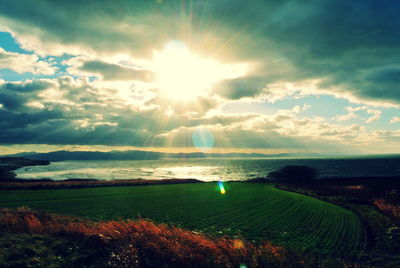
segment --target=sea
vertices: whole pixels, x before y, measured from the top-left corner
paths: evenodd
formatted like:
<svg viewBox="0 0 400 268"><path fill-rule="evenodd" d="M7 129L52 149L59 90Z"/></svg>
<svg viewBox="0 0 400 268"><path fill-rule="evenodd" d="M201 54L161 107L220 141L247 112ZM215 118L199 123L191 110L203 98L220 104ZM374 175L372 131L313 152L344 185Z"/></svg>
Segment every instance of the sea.
<svg viewBox="0 0 400 268"><path fill-rule="evenodd" d="M303 158L292 158L248 159L228 158L172 159L150 160L129 160L121 161L117 160L85 161L58 161L46 166L40 166L24 167L16 170L17 177L23 179L51 179L55 180L78 179L117 180L136 179L196 179L204 181L227 181L231 180L240 181L267 176L271 172L276 170L286 165L306 165L317 169L319 173L319 178L336 177L340 178L374 176L400 176L400 156L374 156L366 157Z"/></svg>

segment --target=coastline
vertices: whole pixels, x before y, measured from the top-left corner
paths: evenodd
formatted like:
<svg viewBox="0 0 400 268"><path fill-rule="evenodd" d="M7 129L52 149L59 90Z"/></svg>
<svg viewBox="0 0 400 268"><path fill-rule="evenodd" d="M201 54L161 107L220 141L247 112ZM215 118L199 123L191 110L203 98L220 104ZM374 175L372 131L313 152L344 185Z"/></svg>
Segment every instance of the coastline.
<svg viewBox="0 0 400 268"><path fill-rule="evenodd" d="M16 180L16 176L14 172L13 171L23 167L29 166L48 165L50 164L50 162L46 160L40 160L30 159L23 157L0 157L0 180L1 182L6 181L12 181Z"/></svg>

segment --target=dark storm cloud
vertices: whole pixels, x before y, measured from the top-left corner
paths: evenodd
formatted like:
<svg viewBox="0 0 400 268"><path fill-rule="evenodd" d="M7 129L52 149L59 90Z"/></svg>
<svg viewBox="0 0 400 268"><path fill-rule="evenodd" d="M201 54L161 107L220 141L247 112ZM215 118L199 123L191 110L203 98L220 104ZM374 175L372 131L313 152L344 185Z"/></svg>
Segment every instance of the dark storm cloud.
<svg viewBox="0 0 400 268"><path fill-rule="evenodd" d="M25 102L25 98L22 97L22 96L12 92L13 93L5 93L0 91L0 104L1 104L7 109L17 109L21 107Z"/></svg>
<svg viewBox="0 0 400 268"><path fill-rule="evenodd" d="M112 64L96 60L89 61L85 61L78 69L84 71L90 72L92 73L101 75L105 80L139 80L146 81L151 80L152 72L144 70L138 70L130 68L115 64Z"/></svg>
<svg viewBox="0 0 400 268"><path fill-rule="evenodd" d="M52 85L50 82L41 80L34 80L36 81L32 81L20 83L5 83L1 85L0 86L0 91L4 90L8 91L21 92L29 92L40 91L48 88Z"/></svg>
<svg viewBox="0 0 400 268"><path fill-rule="evenodd" d="M266 84L266 80L259 77L243 77L245 78L240 78L225 80L221 82L214 86L214 92L223 97L234 100L239 99L246 97L255 97L262 92L262 90Z"/></svg>
<svg viewBox="0 0 400 268"><path fill-rule="evenodd" d="M1 131L6 138L8 133L9 135L9 131L13 131L17 130L18 131L25 132L25 128L30 128L30 127L53 119L62 118L62 113L58 111L47 111L49 110L39 111L29 110L22 112L8 111L0 108L0 127ZM15 135L10 135L9 139L13 139L16 138Z"/></svg>
<svg viewBox="0 0 400 268"><path fill-rule="evenodd" d="M19 0L14 1L2 1L0 11L2 16L11 20L18 25L13 24L15 31L21 33L32 32L36 34L40 40L46 40L45 43L50 44L77 45L88 50L129 52L134 51L144 51L151 52L151 46L155 40L166 40L159 31L152 32L147 30L147 23L150 28L163 22L156 17L144 19L141 15L155 12L162 15L162 5L158 5L155 1L131 1L127 0L119 1L99 1L95 0L81 1L65 1L39 0L34 2ZM178 2L175 10L179 10Z"/></svg>
<svg viewBox="0 0 400 268"><path fill-rule="evenodd" d="M17 139L20 134L19 132L23 133L32 126L51 120L59 118L63 118L62 112L57 110L39 109L32 107L30 107L26 104L30 101L39 100L36 93L46 89L52 85L50 81L36 80L37 81L19 82L13 82L0 84L0 103L2 106L0 109L0 125L2 140L3 143L7 137L11 140ZM19 143L23 141L20 139Z"/></svg>
<svg viewBox="0 0 400 268"><path fill-rule="evenodd" d="M352 90L360 95L373 99L396 100L400 102L400 66L395 69L391 69L372 71L367 75L358 80L352 81L352 85L356 88Z"/></svg>
<svg viewBox="0 0 400 268"><path fill-rule="evenodd" d="M245 45L241 43L243 57L247 57L263 59L267 62L271 59L271 51L283 57L295 67L295 71L283 73L279 80L289 80L316 78L323 78L327 81L321 86L328 85L334 92L336 87L340 86L349 93L361 99L366 99L400 104L399 89L400 83L389 77L390 86L386 86L388 81L379 79L375 80L364 77L366 73L373 77L382 67L393 68L399 68L400 56L400 36L398 32L400 25L400 2L387 0L383 1L378 0L354 1L334 0L336 1L280 1L268 2L252 1L252 4L242 4L238 3L231 5L227 2L214 1L213 17L218 18L216 14L220 12L221 23L227 20L233 23L237 22L236 26L242 25L246 32L254 38L247 50ZM241 42L239 36L237 42Z"/></svg>
<svg viewBox="0 0 400 268"><path fill-rule="evenodd" d="M82 111L80 113L72 112L65 112L65 107L59 107L61 110L54 110L55 106L51 110L26 109L22 111L12 111L4 109L0 109L0 127L2 130L0 133L0 144L85 144L90 145L94 144L113 145L132 145L141 146L145 145L149 136L157 134L144 131L147 124L135 124L138 120L137 115L133 114L130 117L133 124L125 126L101 124L101 120L96 120L93 115L94 110ZM88 120L91 124L87 126L80 126L80 120ZM150 122L149 118L145 118L146 122ZM115 118L117 123L121 118ZM113 109L107 109L109 112Z"/></svg>
<svg viewBox="0 0 400 268"><path fill-rule="evenodd" d="M22 82L6 83L0 84L0 104L2 104L4 108L11 110L17 110L24 107L23 106L26 102L31 99L35 91L40 91L48 88L51 84L45 81L31 81L27 82L20 83Z"/></svg>
<svg viewBox="0 0 400 268"><path fill-rule="evenodd" d="M389 79L373 79L383 76L379 74L382 68L399 68L400 52L400 36L398 32L400 25L400 3L395 1L319 1L305 17L293 24L289 23L294 13L299 13L295 9L289 10L280 21L268 26L264 32L284 47L286 51L294 50L289 54L289 59L303 74L304 78L325 78L333 90L338 86L342 86L346 91L361 99L380 100L400 104L399 80L393 79L396 72L388 71Z"/></svg>
<svg viewBox="0 0 400 268"><path fill-rule="evenodd" d="M84 129L86 128L78 129L68 120L62 119L59 120L50 120L37 124L33 124L23 128L12 128L0 133L0 143L5 144L18 144L22 143L29 144L80 144L95 145L99 144L116 145L134 145L141 146L145 144L147 137L138 131L116 129L109 126L99 126L95 128Z"/></svg>

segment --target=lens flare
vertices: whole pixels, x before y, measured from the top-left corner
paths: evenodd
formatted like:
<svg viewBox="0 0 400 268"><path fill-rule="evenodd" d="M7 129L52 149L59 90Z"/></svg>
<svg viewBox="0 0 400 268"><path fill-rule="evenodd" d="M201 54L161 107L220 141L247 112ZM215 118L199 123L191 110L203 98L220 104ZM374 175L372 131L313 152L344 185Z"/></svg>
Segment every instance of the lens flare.
<svg viewBox="0 0 400 268"><path fill-rule="evenodd" d="M212 132L207 129L196 129L194 133L192 135L192 139L193 145L201 151L206 152L214 147L215 139L214 134L213 136Z"/></svg>
<svg viewBox="0 0 400 268"><path fill-rule="evenodd" d="M219 189L221 194L223 195L227 192L226 191L225 189L222 181L219 181L218 183Z"/></svg>

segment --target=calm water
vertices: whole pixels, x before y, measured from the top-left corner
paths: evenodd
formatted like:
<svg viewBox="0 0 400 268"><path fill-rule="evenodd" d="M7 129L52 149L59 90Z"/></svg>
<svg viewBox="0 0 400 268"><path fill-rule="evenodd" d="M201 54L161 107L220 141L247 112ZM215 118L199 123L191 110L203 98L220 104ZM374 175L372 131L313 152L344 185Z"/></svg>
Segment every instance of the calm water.
<svg viewBox="0 0 400 268"><path fill-rule="evenodd" d="M151 179L182 178L194 178L205 181L222 180L244 180L259 177L263 177L268 175L268 173L286 165L306 165L311 166L319 170L321 177L326 177L333 176L337 177L366 176L400 176L400 157L381 157L379 158L339 158L329 159L325 158L291 159L172 159L137 161L71 161L53 162L47 166L38 166L22 168L16 171L18 178L50 178L56 180L62 180L72 178L111 180L116 179L130 179L134 178Z"/></svg>

